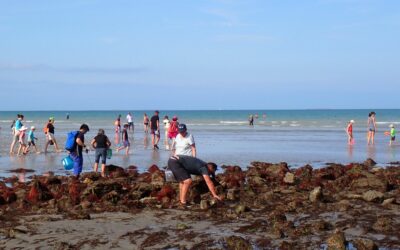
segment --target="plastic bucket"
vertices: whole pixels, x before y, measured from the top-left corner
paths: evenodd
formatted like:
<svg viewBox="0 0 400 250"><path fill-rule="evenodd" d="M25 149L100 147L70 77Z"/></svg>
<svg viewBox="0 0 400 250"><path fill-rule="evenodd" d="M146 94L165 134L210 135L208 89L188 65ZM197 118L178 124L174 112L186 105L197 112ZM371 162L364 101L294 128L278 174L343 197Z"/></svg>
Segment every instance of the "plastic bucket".
<svg viewBox="0 0 400 250"><path fill-rule="evenodd" d="M106 155L107 159L111 159L112 155L112 149L107 149L107 157Z"/></svg>
<svg viewBox="0 0 400 250"><path fill-rule="evenodd" d="M63 165L65 170L71 170L73 168L74 164L74 163L71 157L70 156L66 156L66 157L62 159L62 165Z"/></svg>

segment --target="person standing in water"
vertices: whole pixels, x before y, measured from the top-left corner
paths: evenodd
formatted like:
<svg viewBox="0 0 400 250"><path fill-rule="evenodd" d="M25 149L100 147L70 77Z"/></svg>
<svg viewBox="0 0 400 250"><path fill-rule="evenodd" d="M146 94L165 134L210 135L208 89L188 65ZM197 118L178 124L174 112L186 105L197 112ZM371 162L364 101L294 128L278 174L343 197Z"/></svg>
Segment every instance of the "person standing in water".
<svg viewBox="0 0 400 250"><path fill-rule="evenodd" d="M20 114L17 114L17 121L16 119L15 124L12 128L13 140L10 147L10 153L11 155L14 154L14 150L15 144L19 141L19 137L20 131L19 131L22 127L23 126L22 122L24 118L24 116Z"/></svg>
<svg viewBox="0 0 400 250"><path fill-rule="evenodd" d="M110 139L109 141L108 137L105 134L105 133L104 129L99 129L97 136L92 140L91 144L94 149L95 147L95 156L94 171L97 172L100 159L101 157L101 177L105 177L106 160L108 147L109 149L111 145Z"/></svg>
<svg viewBox="0 0 400 250"><path fill-rule="evenodd" d="M174 155L184 155L189 156L196 157L197 153L195 142L193 136L187 132L187 128L185 124L179 124L178 127L179 134L177 135L175 140L172 146L172 148Z"/></svg>
<svg viewBox="0 0 400 250"><path fill-rule="evenodd" d="M125 148L126 152L125 154L127 155L129 154L130 144L129 138L128 135L128 129L129 125L128 124L124 124L124 127L122 133L122 141L123 145L117 148L116 151L118 152L123 149Z"/></svg>
<svg viewBox="0 0 400 250"><path fill-rule="evenodd" d="M368 116L368 124L367 122L368 128L368 133L367 144L370 145L370 144L374 145L374 139L376 131L376 113L374 112L370 112Z"/></svg>
<svg viewBox="0 0 400 250"><path fill-rule="evenodd" d="M66 115L66 120L69 120L70 116L70 114L68 112Z"/></svg>
<svg viewBox="0 0 400 250"><path fill-rule="evenodd" d="M130 132L131 128L133 132L134 131L134 127L133 118L132 114L129 112L126 117L127 122L128 124L128 128Z"/></svg>
<svg viewBox="0 0 400 250"><path fill-rule="evenodd" d="M47 153L47 150L49 145L54 145L56 152L60 152L57 142L54 135L55 130L54 123L54 118L52 117L50 117L45 129L45 132L47 140L45 146L44 153Z"/></svg>
<svg viewBox="0 0 400 250"><path fill-rule="evenodd" d="M350 120L347 126L346 131L348 138L348 145L352 145L354 144L353 131L353 126L354 120Z"/></svg>
<svg viewBox="0 0 400 250"><path fill-rule="evenodd" d="M159 149L158 144L158 143L160 139L160 131L159 116L159 112L160 111L156 110L150 120L150 126L152 138L152 141L153 149Z"/></svg>
<svg viewBox="0 0 400 250"><path fill-rule="evenodd" d="M254 117L255 116L251 115L249 117L249 125L252 126L254 125Z"/></svg>
<svg viewBox="0 0 400 250"><path fill-rule="evenodd" d="M144 113L143 121L144 131L147 135L149 128L149 119L146 113Z"/></svg>
<svg viewBox="0 0 400 250"><path fill-rule="evenodd" d="M393 123L392 125L391 123L390 128L390 140L389 145L392 146L395 142L396 135L396 131Z"/></svg>
<svg viewBox="0 0 400 250"><path fill-rule="evenodd" d="M167 150L169 150L168 133L171 123L170 124L169 117L166 115L165 115L163 120L165 135L165 146Z"/></svg>
<svg viewBox="0 0 400 250"><path fill-rule="evenodd" d="M35 149L35 151L38 155L40 152L38 150L37 146L36 145L35 140L38 140L35 136L34 134L35 128L34 126L31 126L31 129L28 134L28 145L25 151L27 153L28 153L31 146L33 146Z"/></svg>
<svg viewBox="0 0 400 250"><path fill-rule="evenodd" d="M83 167L83 154L82 154L84 147L87 154L88 153L88 149L87 149L85 144L84 143L85 139L84 136L89 130L89 129L88 125L84 124L82 124L78 133L75 140L74 146L71 152L70 151L70 156L74 162L73 172L76 177L79 177Z"/></svg>

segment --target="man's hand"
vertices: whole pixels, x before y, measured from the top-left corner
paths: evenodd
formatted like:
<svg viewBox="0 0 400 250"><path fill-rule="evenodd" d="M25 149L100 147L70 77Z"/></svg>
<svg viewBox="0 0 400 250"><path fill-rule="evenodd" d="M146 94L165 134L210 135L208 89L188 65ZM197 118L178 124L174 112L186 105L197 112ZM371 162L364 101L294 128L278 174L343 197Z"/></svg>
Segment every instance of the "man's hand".
<svg viewBox="0 0 400 250"><path fill-rule="evenodd" d="M220 196L216 195L215 195L212 197L218 200L218 201L222 201L223 200Z"/></svg>

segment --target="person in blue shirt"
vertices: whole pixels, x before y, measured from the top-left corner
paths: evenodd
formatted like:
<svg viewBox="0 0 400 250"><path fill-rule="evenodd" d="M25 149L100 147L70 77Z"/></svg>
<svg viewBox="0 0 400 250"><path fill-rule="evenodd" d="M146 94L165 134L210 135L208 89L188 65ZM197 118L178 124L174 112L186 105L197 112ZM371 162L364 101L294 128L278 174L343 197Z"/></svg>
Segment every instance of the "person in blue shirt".
<svg viewBox="0 0 400 250"><path fill-rule="evenodd" d="M32 145L35 149L35 151L38 155L40 153L38 149L37 148L35 141L36 140L38 140L35 136L34 134L35 128L34 126L31 126L31 128L28 134L28 145L25 151L25 153L28 153L29 151L29 149Z"/></svg>
<svg viewBox="0 0 400 250"><path fill-rule="evenodd" d="M12 131L13 135L13 140L10 147L10 152L9 152L12 156L14 153L14 149L15 145L19 140L20 131L19 131L22 127L23 126L22 122L24 118L24 116L20 114L17 114L17 119L14 126Z"/></svg>

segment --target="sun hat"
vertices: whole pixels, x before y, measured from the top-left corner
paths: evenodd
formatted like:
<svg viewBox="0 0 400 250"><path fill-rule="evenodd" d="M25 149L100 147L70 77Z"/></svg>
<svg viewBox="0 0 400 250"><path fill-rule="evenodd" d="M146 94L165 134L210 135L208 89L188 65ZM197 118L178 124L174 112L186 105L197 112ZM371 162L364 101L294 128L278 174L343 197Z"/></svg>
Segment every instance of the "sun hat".
<svg viewBox="0 0 400 250"><path fill-rule="evenodd" d="M20 131L24 131L28 129L26 126L22 126L19 130Z"/></svg>
<svg viewBox="0 0 400 250"><path fill-rule="evenodd" d="M179 124L178 127L178 131L180 132L184 132L188 129L187 128L185 124Z"/></svg>

